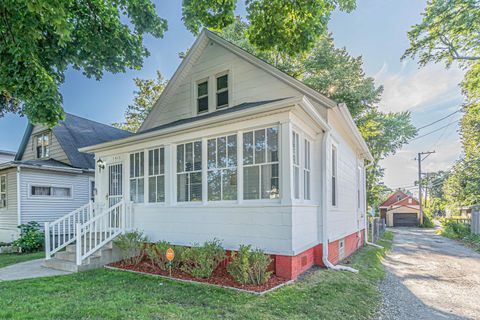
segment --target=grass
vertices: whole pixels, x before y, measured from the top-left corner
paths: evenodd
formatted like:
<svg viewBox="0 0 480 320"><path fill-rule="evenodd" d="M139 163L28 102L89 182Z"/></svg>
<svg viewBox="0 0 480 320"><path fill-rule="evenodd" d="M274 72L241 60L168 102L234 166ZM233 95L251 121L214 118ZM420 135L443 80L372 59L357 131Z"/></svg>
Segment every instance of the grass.
<svg viewBox="0 0 480 320"><path fill-rule="evenodd" d="M36 252L34 253L28 253L20 254L16 253L6 254L0 254L0 268L10 265L22 262L43 258L45 257L45 253L43 252Z"/></svg>
<svg viewBox="0 0 480 320"><path fill-rule="evenodd" d="M367 247L359 251L351 260L349 264L361 271L357 274L319 269L312 270L299 281L264 296L258 296L197 284L184 283L124 272L103 269L65 276L0 283L0 318L25 319L165 319L362 319L368 319L378 306L381 300L377 285L378 281L385 276L381 261L386 251L391 246L392 233L386 233L385 240L379 242L387 249Z"/></svg>
<svg viewBox="0 0 480 320"><path fill-rule="evenodd" d="M480 252L480 234L472 234L469 227L463 223L452 220L444 220L442 223L442 229L439 230L439 234L448 238L458 240L477 251Z"/></svg>

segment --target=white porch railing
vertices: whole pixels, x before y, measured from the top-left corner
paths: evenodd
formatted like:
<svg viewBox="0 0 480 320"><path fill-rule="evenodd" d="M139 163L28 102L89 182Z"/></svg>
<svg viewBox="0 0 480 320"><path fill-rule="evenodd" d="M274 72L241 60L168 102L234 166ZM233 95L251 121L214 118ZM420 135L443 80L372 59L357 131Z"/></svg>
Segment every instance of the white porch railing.
<svg viewBox="0 0 480 320"><path fill-rule="evenodd" d="M52 222L45 222L45 243L46 259L50 259L53 254L59 251L76 240L76 226L78 223L82 224L90 220L93 216L93 202L90 201L89 203Z"/></svg>
<svg viewBox="0 0 480 320"><path fill-rule="evenodd" d="M89 257L120 234L131 228L131 221L132 217L131 212L132 205L123 200L99 214L93 214L93 205L90 203L53 222L45 224L45 242L46 258L50 259L53 254L64 248L69 244L76 242L76 264L81 265L83 261Z"/></svg>
<svg viewBox="0 0 480 320"><path fill-rule="evenodd" d="M106 211L83 224L78 223L76 227L77 231L78 239L76 243L76 259L77 265L81 265L83 261L127 229L127 223L130 219L130 215L123 199L120 202L109 208Z"/></svg>

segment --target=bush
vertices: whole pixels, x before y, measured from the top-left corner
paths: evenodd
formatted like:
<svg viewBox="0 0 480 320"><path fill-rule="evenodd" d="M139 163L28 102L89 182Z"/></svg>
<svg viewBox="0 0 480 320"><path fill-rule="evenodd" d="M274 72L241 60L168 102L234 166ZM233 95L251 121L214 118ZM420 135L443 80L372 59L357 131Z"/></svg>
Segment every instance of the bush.
<svg viewBox="0 0 480 320"><path fill-rule="evenodd" d="M20 237L12 243L13 246L20 248L21 252L34 252L39 251L42 247L44 243L44 234L42 230L41 232L40 225L36 222L33 221L26 224L22 224L18 227L20 230Z"/></svg>
<svg viewBox="0 0 480 320"><path fill-rule="evenodd" d="M121 235L116 239L114 241L114 245L118 247L122 252L123 259L126 263L134 265L138 265L142 260L144 255L145 243L148 242L148 237L144 236L142 232L138 231L132 231Z"/></svg>
<svg viewBox="0 0 480 320"><path fill-rule="evenodd" d="M195 277L203 278L207 278L211 276L213 272L225 258L225 250L222 248L221 243L218 239L213 239L215 240L205 242L203 246L193 246L184 250L181 257L181 270Z"/></svg>
<svg viewBox="0 0 480 320"><path fill-rule="evenodd" d="M424 213L423 218L423 224L419 225L419 227L424 228L431 228L435 227L433 220L433 214L432 210L428 209L426 209L422 212Z"/></svg>
<svg viewBox="0 0 480 320"><path fill-rule="evenodd" d="M445 219L441 222L443 226L442 235L453 239L462 239L470 235L470 229L468 225L452 220Z"/></svg>
<svg viewBox="0 0 480 320"><path fill-rule="evenodd" d="M270 279L272 272L267 271L268 268L272 261L272 259L261 250L257 249L252 251L250 246L241 245L238 252L232 252L231 260L227 268L227 270L232 277L238 282L242 284L254 284L259 285L266 282Z"/></svg>
<svg viewBox="0 0 480 320"><path fill-rule="evenodd" d="M165 241L159 241L159 242L146 246L145 252L153 267L158 266L162 270L167 270L169 262L166 257L166 253L168 248L172 248L174 252L175 256L172 262L172 269L179 268L182 257L182 252L184 251L184 247L180 246L173 246L169 243Z"/></svg>

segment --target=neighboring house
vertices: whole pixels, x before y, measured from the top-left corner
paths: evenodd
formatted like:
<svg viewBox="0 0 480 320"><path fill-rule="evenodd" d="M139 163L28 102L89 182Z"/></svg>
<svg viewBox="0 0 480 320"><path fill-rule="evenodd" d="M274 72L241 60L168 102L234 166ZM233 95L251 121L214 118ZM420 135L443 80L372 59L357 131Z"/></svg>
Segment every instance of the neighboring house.
<svg viewBox="0 0 480 320"><path fill-rule="evenodd" d="M93 198L94 186L94 159L92 155L79 152L78 148L93 144L99 143L130 136L128 132L73 115L67 114L66 119L52 129L42 125L28 125L15 159L0 165L0 242L10 242L18 236L18 225L32 221L42 223L52 221L89 202Z"/></svg>
<svg viewBox="0 0 480 320"><path fill-rule="evenodd" d="M270 65L205 29L189 51L137 134L127 138L79 149L83 152L95 153L97 190L96 201L107 209L95 220L114 221L107 231L111 232L115 225L128 225L145 233L152 241L165 240L178 245L190 245L218 238L227 250L237 250L243 243L262 249L275 258L275 270L278 275L292 279L312 266L334 264L356 251L364 242L366 193L365 180L365 162L373 159L346 106L338 104ZM77 253L77 265L84 264L90 253L100 250L101 246L92 246L86 241L87 248ZM134 202L131 211L131 220L123 222L117 208L129 211L129 200ZM80 227L80 234L88 234L94 224L93 220ZM114 231L102 238L104 244L119 233Z"/></svg>
<svg viewBox="0 0 480 320"><path fill-rule="evenodd" d="M390 195L379 207L380 213L380 217L385 220L387 227L410 226L415 226L419 224L420 205L418 200L400 190L398 190Z"/></svg>
<svg viewBox="0 0 480 320"><path fill-rule="evenodd" d="M15 156L15 152L8 151L2 150L0 150L0 164L2 163L9 162L13 160L14 160Z"/></svg>

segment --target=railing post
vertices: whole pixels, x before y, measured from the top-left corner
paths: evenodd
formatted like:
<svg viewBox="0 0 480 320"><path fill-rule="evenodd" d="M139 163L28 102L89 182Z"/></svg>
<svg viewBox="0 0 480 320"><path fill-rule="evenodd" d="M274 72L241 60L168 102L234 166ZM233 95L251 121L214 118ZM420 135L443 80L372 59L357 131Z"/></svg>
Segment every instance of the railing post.
<svg viewBox="0 0 480 320"><path fill-rule="evenodd" d="M44 229L45 227L45 234L44 232L45 240L45 246L46 260L47 260L51 259L50 238L50 226L49 222L45 222Z"/></svg>
<svg viewBox="0 0 480 320"><path fill-rule="evenodd" d="M82 224L78 223L76 225L76 262L77 266L80 266L82 262L81 257L82 257L81 248L81 225Z"/></svg>
<svg viewBox="0 0 480 320"><path fill-rule="evenodd" d="M122 234L124 234L126 230L127 226L127 214L128 206L129 208L128 202L123 201L122 207L122 213L121 222Z"/></svg>

